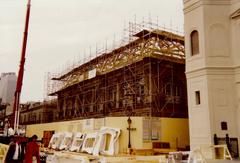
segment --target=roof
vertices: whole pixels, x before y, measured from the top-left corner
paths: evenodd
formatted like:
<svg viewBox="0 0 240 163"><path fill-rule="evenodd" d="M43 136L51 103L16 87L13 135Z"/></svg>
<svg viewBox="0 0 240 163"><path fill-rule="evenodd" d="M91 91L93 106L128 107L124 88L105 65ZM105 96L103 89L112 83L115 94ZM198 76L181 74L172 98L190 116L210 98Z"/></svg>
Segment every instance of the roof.
<svg viewBox="0 0 240 163"><path fill-rule="evenodd" d="M101 55L73 69L69 72L59 77L52 79L55 80L59 80L63 82L58 89L53 91L54 92L49 92L49 95L53 95L60 90L65 89L73 85L89 79L97 77L114 71L142 60L147 57L155 58L168 61L175 63L181 64L185 64L185 58L184 37L167 31L161 30L156 29L151 31L147 30L143 30L133 35L135 37L134 40L113 50L110 52L101 54Z"/></svg>
<svg viewBox="0 0 240 163"><path fill-rule="evenodd" d="M61 80L72 74L73 72L86 69L90 66L99 62L103 60L105 60L105 58L108 58L113 55L117 53L119 53L131 47L133 47L137 45L140 42L145 39L148 39L152 37L156 37L162 39L164 39L170 41L175 41L180 43L184 45L184 36L182 36L175 34L174 33L162 30L154 30L152 31L146 30L145 29L137 33L134 35L132 35L138 38L133 41L132 41L127 44L115 49L108 53L104 53L101 55L83 64L78 67L73 69L65 74L61 76L56 78L52 78L52 80Z"/></svg>

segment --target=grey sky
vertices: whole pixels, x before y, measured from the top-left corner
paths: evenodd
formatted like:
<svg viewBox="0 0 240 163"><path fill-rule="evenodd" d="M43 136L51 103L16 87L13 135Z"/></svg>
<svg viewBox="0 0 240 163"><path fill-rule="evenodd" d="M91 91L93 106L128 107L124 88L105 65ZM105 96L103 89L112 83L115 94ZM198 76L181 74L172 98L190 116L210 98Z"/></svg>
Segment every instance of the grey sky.
<svg viewBox="0 0 240 163"><path fill-rule="evenodd" d="M135 14L137 20L148 19L150 14L153 22L157 20L160 25L181 30L183 29L183 23L182 0L32 0L32 4L29 31L29 36L27 48L26 61L22 97L21 102L36 100L42 100L44 92L44 73L48 71L54 71L62 69L66 63L83 57L83 51L89 51L90 45L94 50L96 44L103 45L107 41L112 42L113 38L119 40L123 32L124 25L130 20L134 20ZM20 54L21 50L27 0L0 0L0 72L18 71Z"/></svg>

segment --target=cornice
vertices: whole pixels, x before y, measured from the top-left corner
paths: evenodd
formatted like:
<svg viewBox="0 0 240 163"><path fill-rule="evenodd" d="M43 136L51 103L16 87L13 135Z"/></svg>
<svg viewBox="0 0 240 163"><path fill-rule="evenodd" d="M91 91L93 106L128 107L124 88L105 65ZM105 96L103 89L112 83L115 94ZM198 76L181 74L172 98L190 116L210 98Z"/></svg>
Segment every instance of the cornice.
<svg viewBox="0 0 240 163"><path fill-rule="evenodd" d="M236 72L240 73L240 66L238 66L235 68Z"/></svg>
<svg viewBox="0 0 240 163"><path fill-rule="evenodd" d="M233 4L240 3L240 1L238 0L232 0L231 3Z"/></svg>
<svg viewBox="0 0 240 163"><path fill-rule="evenodd" d="M185 14L201 6L201 1L199 0L184 0L184 12Z"/></svg>
<svg viewBox="0 0 240 163"><path fill-rule="evenodd" d="M235 75L236 73L236 68L238 67L204 67L206 68L196 69L198 70L187 71L186 74L187 78L193 78L206 75Z"/></svg>
<svg viewBox="0 0 240 163"><path fill-rule="evenodd" d="M231 5L232 3L232 1L230 0L184 0L184 13L187 13L201 6L206 5Z"/></svg>

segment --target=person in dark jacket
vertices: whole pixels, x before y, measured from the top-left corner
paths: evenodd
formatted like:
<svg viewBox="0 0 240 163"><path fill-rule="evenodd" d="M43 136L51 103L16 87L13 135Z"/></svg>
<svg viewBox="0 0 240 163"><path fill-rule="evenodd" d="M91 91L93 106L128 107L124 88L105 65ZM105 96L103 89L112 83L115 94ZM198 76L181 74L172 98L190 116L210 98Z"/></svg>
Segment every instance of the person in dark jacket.
<svg viewBox="0 0 240 163"><path fill-rule="evenodd" d="M5 160L5 163L23 163L24 157L24 149L21 143L17 141L15 141L14 136L11 136L10 139L9 149L8 149Z"/></svg>

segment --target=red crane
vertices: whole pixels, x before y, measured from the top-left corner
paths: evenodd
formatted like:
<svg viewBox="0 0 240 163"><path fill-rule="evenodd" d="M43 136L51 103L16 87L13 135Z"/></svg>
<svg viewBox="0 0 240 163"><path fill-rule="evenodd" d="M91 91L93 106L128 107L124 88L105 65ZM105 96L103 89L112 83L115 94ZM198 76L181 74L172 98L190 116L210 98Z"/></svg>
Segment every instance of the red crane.
<svg viewBox="0 0 240 163"><path fill-rule="evenodd" d="M14 125L14 131L16 132L18 130L19 120L19 112L20 114L19 108L20 98L22 87L24 71L25 58L27 43L28 32L29 20L30 14L31 0L28 0L26 16L25 23L24 35L23 39L22 48L20 64L19 69L18 75L16 88L15 93L14 104L13 109L12 122L11 120L13 127Z"/></svg>

